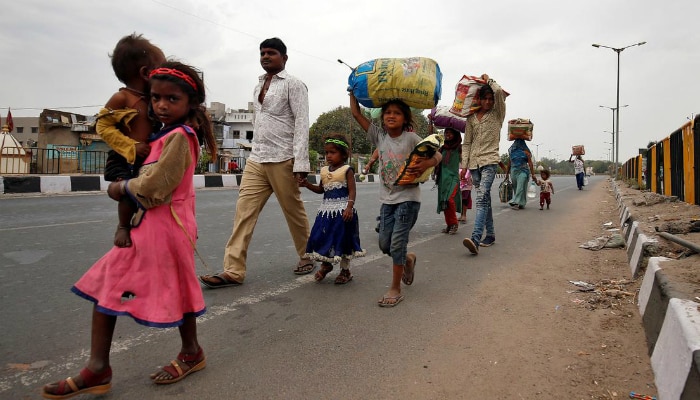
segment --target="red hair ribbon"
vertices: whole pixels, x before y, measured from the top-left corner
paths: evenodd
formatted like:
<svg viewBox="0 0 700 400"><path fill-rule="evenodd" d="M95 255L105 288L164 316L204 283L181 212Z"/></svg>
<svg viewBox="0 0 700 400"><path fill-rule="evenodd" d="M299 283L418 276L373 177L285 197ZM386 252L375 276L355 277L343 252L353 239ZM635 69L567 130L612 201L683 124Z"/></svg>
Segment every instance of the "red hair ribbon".
<svg viewBox="0 0 700 400"><path fill-rule="evenodd" d="M152 78L156 75L168 75L173 76L179 78L183 80L191 86L196 92L197 86L194 80L188 75L179 70L170 68L166 68L160 67L162 68L157 68L151 71L148 78Z"/></svg>

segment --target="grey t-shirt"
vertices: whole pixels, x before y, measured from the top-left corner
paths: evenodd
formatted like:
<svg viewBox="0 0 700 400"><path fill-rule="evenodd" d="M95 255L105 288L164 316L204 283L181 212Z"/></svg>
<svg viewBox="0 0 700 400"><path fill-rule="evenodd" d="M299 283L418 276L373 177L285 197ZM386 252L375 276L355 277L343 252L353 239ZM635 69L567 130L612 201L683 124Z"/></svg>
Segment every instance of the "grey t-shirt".
<svg viewBox="0 0 700 400"><path fill-rule="evenodd" d="M405 161L415 146L422 140L416 133L404 131L400 136L393 138L388 135L382 128L372 123L367 132L370 142L379 149L378 168L381 183L379 193L379 201L386 204L396 204L408 201L413 201L420 202L420 189L417 184L413 185L393 185L397 178Z"/></svg>

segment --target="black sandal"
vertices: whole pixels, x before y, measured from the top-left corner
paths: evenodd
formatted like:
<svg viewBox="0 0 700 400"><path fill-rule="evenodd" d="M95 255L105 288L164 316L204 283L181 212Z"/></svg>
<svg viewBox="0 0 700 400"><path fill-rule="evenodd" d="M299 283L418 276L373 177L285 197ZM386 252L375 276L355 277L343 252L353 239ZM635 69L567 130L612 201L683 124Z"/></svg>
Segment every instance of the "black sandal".
<svg viewBox="0 0 700 400"><path fill-rule="evenodd" d="M311 260L302 260L306 263L302 264L298 264L294 270L293 269L294 274L299 275L305 275L311 273L315 270L316 266L314 262Z"/></svg>

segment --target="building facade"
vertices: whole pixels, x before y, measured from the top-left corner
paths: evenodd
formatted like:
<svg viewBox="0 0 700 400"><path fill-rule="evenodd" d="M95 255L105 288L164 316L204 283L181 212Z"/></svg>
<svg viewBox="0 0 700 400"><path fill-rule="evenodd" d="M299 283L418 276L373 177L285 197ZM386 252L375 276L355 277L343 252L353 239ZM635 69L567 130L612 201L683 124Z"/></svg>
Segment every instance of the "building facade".
<svg viewBox="0 0 700 400"><path fill-rule="evenodd" d="M35 147L38 140L39 132L39 117L12 117L13 125L13 130L9 132L20 144L26 147ZM3 125L7 122L3 119Z"/></svg>
<svg viewBox="0 0 700 400"><path fill-rule="evenodd" d="M218 172L229 173L229 163L234 160L242 171L246 161L252 147L253 129L253 119L254 111L252 102L249 102L247 109L226 109L225 104L216 102L212 102L208 110L214 124L214 130L219 148L219 158L217 161L216 170L210 172Z"/></svg>

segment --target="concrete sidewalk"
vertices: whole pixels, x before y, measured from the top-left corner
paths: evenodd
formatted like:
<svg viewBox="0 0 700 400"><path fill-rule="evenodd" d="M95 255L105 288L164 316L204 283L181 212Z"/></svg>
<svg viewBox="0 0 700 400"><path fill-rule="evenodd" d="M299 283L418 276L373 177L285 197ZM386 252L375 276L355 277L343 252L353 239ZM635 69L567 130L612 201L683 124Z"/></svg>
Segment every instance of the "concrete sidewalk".
<svg viewBox="0 0 700 400"><path fill-rule="evenodd" d="M700 304L690 300L679 298L672 283L664 274L663 263L673 261L662 256L645 259L643 249L647 246L655 244L656 240L645 235L624 201L617 186L615 186L616 196L620 211L620 220L627 247L627 253L632 277L636 277L641 271L645 271L638 298L638 304L648 344L652 367L659 396L661 400L692 399L700 399Z"/></svg>

